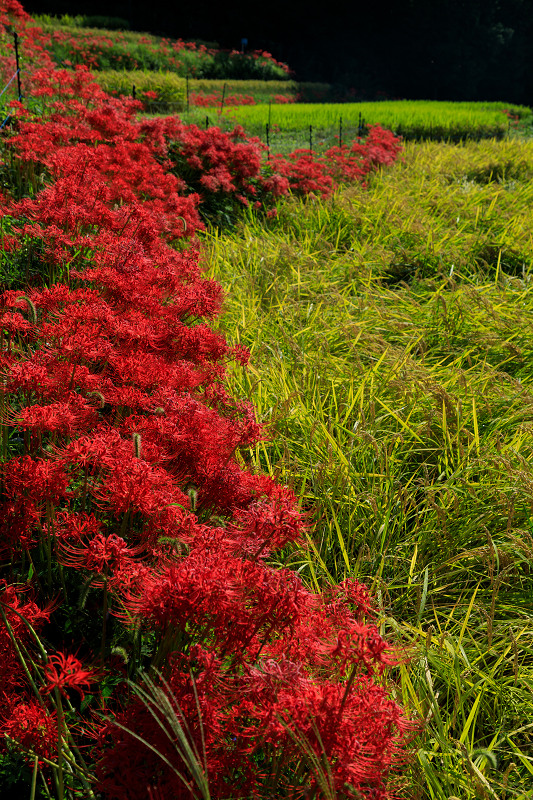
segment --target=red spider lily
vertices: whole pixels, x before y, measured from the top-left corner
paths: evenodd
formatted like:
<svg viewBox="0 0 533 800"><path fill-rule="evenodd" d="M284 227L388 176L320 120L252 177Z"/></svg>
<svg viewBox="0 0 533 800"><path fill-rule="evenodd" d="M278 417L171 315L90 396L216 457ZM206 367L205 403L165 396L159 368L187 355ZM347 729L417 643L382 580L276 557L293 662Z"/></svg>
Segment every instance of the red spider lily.
<svg viewBox="0 0 533 800"><path fill-rule="evenodd" d="M101 534L96 534L93 538L84 544L74 544L64 543L60 549L58 557L61 563L66 566L73 567L77 569L82 568L101 574L105 571L122 569L131 562L132 558L139 555L141 548L129 548L124 539L115 534L111 534L107 537Z"/></svg>
<svg viewBox="0 0 533 800"><path fill-rule="evenodd" d="M0 580L0 600L2 615L0 622L0 681L2 688L2 704L0 708L0 730L18 740L25 736L23 718L17 710L21 703L26 703L28 689L26 679L21 667L20 656L20 648L32 647L33 639L29 626L39 632L48 621L54 609L51 603L44 609L40 608L31 597L25 597L30 591L30 586L9 586L5 580ZM28 722L28 736L30 726L39 740L39 732L34 730L33 725L35 719L43 716L36 710L34 720ZM38 754L44 754L40 748Z"/></svg>
<svg viewBox="0 0 533 800"><path fill-rule="evenodd" d="M203 548L195 548L187 559L177 566L170 566L160 575L154 574L142 587L141 596L129 595L124 598L125 606L131 615L137 615L163 629L184 630L188 620L194 618L195 624L202 632L201 637L213 637L212 646L215 652L232 652L239 658L251 658L245 647L260 647L260 635L267 635L274 630L280 632L297 618L300 604L308 598L292 573L266 569L261 565L226 556L220 557L220 543L218 552L205 552Z"/></svg>
<svg viewBox="0 0 533 800"><path fill-rule="evenodd" d="M18 412L12 411L4 415L4 420L10 425L37 432L63 433L71 435L75 432L79 432L94 426L97 420L97 416L92 408L88 405L84 399L73 393L70 402L63 402L51 403L45 406L34 405L25 408Z"/></svg>
<svg viewBox="0 0 533 800"><path fill-rule="evenodd" d="M69 31L55 30L52 35L45 35L41 29L37 28L33 35L34 42L44 48L57 62L67 65L86 65L97 70L102 69L136 70L141 68L170 70L184 75L187 70L193 74L200 68L204 74L208 70L214 56L220 55L220 50L180 39L172 41L166 38L156 41L149 37L138 37L139 57L131 50L131 43L122 32L114 31L112 37L103 31L88 31L80 30L74 38ZM266 78L281 73L289 73L289 66L277 61L270 53L258 51L244 55L236 51L227 54L230 65L237 60L241 68L247 65L250 73L264 72Z"/></svg>
<svg viewBox="0 0 533 800"><path fill-rule="evenodd" d="M13 632L22 640L26 640L29 636L29 631L25 623L29 623L34 629L39 630L49 618L55 606L50 602L46 608L39 608L31 597L22 603L22 597L32 589L26 585L13 586L7 583L4 578L0 582L0 601Z"/></svg>
<svg viewBox="0 0 533 800"><path fill-rule="evenodd" d="M84 698L84 688L88 688L95 677L95 673L89 670L83 669L82 664L77 658L71 655L66 656L62 652L49 656L44 672L46 684L41 691L44 693L49 693L57 689L66 696L65 688L69 688L78 691L82 699Z"/></svg>
<svg viewBox="0 0 533 800"><path fill-rule="evenodd" d="M57 745L57 717L35 701L16 703L1 726L2 733L16 742L26 750L30 750L36 753L39 757L43 757L48 759L53 758Z"/></svg>
<svg viewBox="0 0 533 800"><path fill-rule="evenodd" d="M280 104L295 103L297 97L277 94L271 100L276 104Z"/></svg>
<svg viewBox="0 0 533 800"><path fill-rule="evenodd" d="M67 496L68 478L61 465L42 459L34 459L29 456L14 458L2 465L2 473L6 487L6 494L11 497L23 497L33 500L43 502L47 500L56 503Z"/></svg>
<svg viewBox="0 0 533 800"><path fill-rule="evenodd" d="M189 97L191 105L202 107L218 107L222 106L222 94L219 90L211 93L201 93L191 92ZM233 94L224 96L224 105L229 106L252 105L257 103L255 99L252 95Z"/></svg>
<svg viewBox="0 0 533 800"><path fill-rule="evenodd" d="M89 537L94 538L99 535L103 523L93 514L77 513L61 511L56 514L54 524L54 531L57 538L61 543L74 542L80 542L85 538Z"/></svg>

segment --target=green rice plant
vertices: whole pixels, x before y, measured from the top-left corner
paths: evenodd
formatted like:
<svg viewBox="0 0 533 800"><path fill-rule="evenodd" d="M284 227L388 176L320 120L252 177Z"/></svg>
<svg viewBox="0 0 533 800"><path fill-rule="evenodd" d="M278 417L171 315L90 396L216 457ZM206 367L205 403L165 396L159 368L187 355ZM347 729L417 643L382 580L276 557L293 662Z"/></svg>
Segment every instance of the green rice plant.
<svg viewBox="0 0 533 800"><path fill-rule="evenodd" d="M511 611L512 627L506 628L501 617L491 630L489 645L482 604L474 591L468 603L452 607L448 613L434 614L434 625L426 632L414 625L410 630L417 654L408 666L401 666L399 681L405 703L413 703L426 724L425 738L418 749L413 770L412 797L448 798L455 795L464 798L526 797L531 767L531 726L526 717L532 713L528 688L531 666L527 643L532 633L530 620L520 623ZM400 632L404 639L409 636L404 625ZM391 621L393 627L400 633L399 625Z"/></svg>
<svg viewBox="0 0 533 800"><path fill-rule="evenodd" d="M462 144L426 143L406 146L404 162L372 178L369 189L350 187L328 201L286 202L268 224L252 215L232 234L209 233L204 240L205 263L226 287L225 334L251 349L251 368L231 373L231 390L252 400L271 437L241 457L291 485L310 519L307 551L287 552L280 562L292 564L313 587L355 576L370 585L380 611L380 630L406 654L397 671L397 695L425 725L417 742L404 796L422 800L530 797L533 756L532 576L533 540L533 298L531 294L532 236L531 188L532 142L509 140Z"/></svg>
<svg viewBox="0 0 533 800"><path fill-rule="evenodd" d="M306 131L313 125L317 141L331 129L339 134L339 121L342 117L345 140L356 135L362 120L367 124L378 124L393 131L407 139L455 140L503 137L509 129L509 113L523 120L531 116L530 108L501 103L420 101L402 100L354 103L303 103L287 107L283 105L270 107L266 105L231 109L231 119L238 122L254 133L264 131L267 121L271 126L276 126L283 132Z"/></svg>
<svg viewBox="0 0 533 800"><path fill-rule="evenodd" d="M350 187L329 204L317 204L285 206L280 209L277 222L271 223L271 229L290 226L293 238L301 238L322 251L333 250L350 269L352 281L384 282L390 287L416 283L421 278L443 279L448 276L478 279L482 275L493 277L498 273L523 277L529 273L532 255L531 212L533 161L533 142L510 139L502 142L491 141L456 147L435 143L420 144L407 150L408 157L374 181L371 193L360 187Z"/></svg>

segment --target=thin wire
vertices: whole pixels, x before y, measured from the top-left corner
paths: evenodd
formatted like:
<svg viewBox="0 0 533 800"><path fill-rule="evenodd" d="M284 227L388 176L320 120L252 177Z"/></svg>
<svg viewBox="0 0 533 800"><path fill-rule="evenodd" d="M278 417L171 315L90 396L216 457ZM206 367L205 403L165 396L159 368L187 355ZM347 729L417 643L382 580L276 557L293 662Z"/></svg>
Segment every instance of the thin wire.
<svg viewBox="0 0 533 800"><path fill-rule="evenodd" d="M0 92L0 96L2 96L2 95L20 72L20 69L17 69L17 70L13 75L2 91ZM19 98L20 100L20 95Z"/></svg>
<svg viewBox="0 0 533 800"><path fill-rule="evenodd" d="M20 69L17 69L16 71L0 93L0 98L10 85L20 72ZM12 114L8 114L8 115L4 120L0 126L0 130L3 129L8 122L12 118ZM19 94L18 100L20 101L22 96Z"/></svg>

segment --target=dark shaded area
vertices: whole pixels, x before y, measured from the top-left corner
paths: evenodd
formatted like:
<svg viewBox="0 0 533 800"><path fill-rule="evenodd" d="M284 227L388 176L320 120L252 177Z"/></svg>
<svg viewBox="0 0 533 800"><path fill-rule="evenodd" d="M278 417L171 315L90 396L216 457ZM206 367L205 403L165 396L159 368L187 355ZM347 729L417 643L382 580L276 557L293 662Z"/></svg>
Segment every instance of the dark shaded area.
<svg viewBox="0 0 533 800"><path fill-rule="evenodd" d="M120 16L128 20L132 29L145 30L158 34L219 43L224 48L241 48L241 38L247 37L249 49L266 49L279 59L288 62L300 81L326 81L353 91L354 98L380 98L495 100L533 104L533 3L529 0L402 0L373 3L342 0L319 8L301 0L274 0L262 5L243 0L226 3L199 0L189 3L140 2L136 0L81 0L74 4L66 0L29 0L23 5L31 13L60 13Z"/></svg>

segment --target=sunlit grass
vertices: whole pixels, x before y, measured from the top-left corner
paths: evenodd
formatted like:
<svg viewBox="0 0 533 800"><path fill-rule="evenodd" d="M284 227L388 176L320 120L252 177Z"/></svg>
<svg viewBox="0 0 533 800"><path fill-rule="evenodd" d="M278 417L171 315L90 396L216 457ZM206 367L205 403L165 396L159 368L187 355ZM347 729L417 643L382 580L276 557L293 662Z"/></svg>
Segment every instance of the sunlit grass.
<svg viewBox="0 0 533 800"><path fill-rule="evenodd" d="M234 235L207 235L204 262L228 291L222 325L227 336L251 348L251 369L232 372L230 389L252 400L273 437L244 456L293 487L310 517L309 550L290 557L310 585L354 575L370 584L380 610L382 632L405 647L409 657L397 671L397 693L426 722L405 790L408 798L528 798L533 772L532 557L533 553L533 297L531 292L533 143L514 141L461 145L431 144L407 146L405 161L373 179L370 189L349 188L329 201L289 202L267 226L251 216Z"/></svg>

